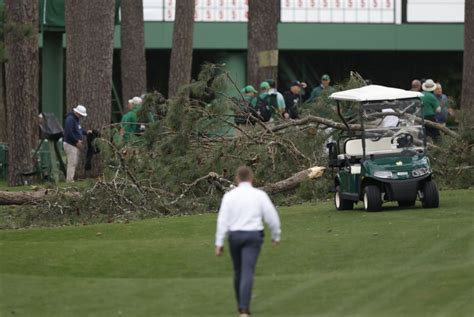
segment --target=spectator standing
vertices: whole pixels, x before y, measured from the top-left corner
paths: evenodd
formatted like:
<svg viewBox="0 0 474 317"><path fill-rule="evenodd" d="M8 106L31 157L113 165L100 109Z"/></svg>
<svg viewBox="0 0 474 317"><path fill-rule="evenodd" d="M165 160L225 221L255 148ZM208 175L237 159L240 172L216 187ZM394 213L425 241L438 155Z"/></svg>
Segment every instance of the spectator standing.
<svg viewBox="0 0 474 317"><path fill-rule="evenodd" d="M276 87L276 83L273 79L269 79L265 81L268 82L270 86L270 88L267 92L271 95L276 95L276 104L277 108L275 112L275 117L277 117L281 118L284 112L286 107L285 102L283 95L279 92L277 91Z"/></svg>
<svg viewBox="0 0 474 317"><path fill-rule="evenodd" d="M281 233L279 216L269 197L264 191L252 187L253 173L249 167L243 166L236 171L236 180L238 187L226 193L223 197L218 216L215 245L215 256L222 256L225 237L227 232L234 271L234 288L239 312L241 317L248 317L250 313L250 305L254 272L263 241L263 221L270 227L272 243L276 246L279 242Z"/></svg>
<svg viewBox="0 0 474 317"><path fill-rule="evenodd" d="M280 111L278 105L277 94L274 93L270 85L267 81L263 81L260 85L260 93L257 99L256 109L259 113L260 118L264 122L271 122L275 118L281 117Z"/></svg>
<svg viewBox="0 0 474 317"><path fill-rule="evenodd" d="M242 96L238 98L234 98L238 106L234 114L235 115L234 120L237 125L241 125L240 129L247 129L247 127L252 126L255 122L255 118L258 116L256 112L257 98L258 91L251 85L247 85L247 86L241 89Z"/></svg>
<svg viewBox="0 0 474 317"><path fill-rule="evenodd" d="M140 109L142 103L142 99L139 97L134 97L128 101L127 107L128 109L127 113L122 116L121 125L123 133L123 137L125 141L129 141L130 137L140 132L140 126L138 123L138 119L137 114Z"/></svg>
<svg viewBox="0 0 474 317"><path fill-rule="evenodd" d="M423 91L423 95L421 99L423 103L423 114L425 119L431 121L436 122L436 114L440 112L441 110L438 100L434 94L434 92L436 89L436 84L432 79L427 79L422 86ZM425 126L426 131L428 136L432 138L434 142L440 141L441 136L439 130L431 127Z"/></svg>
<svg viewBox="0 0 474 317"><path fill-rule="evenodd" d="M324 74L321 78L321 82L320 85L312 90L311 95L308 101L309 102L313 102L317 100L320 96L324 94L328 96L334 92L335 92L335 90L331 85L330 87L331 80L330 76L328 74Z"/></svg>
<svg viewBox="0 0 474 317"><path fill-rule="evenodd" d="M302 104L305 101L304 96L304 89L307 88L306 83L298 81L294 81L291 85L289 90L283 94L285 102L286 110L285 108L284 118L298 119L298 109Z"/></svg>
<svg viewBox="0 0 474 317"><path fill-rule="evenodd" d="M74 182L74 178L79 159L80 150L83 146L83 136L90 132L90 131L87 132L83 130L80 124L80 119L87 117L87 110L83 105L79 105L73 109L73 111L67 114L66 117L64 127L64 141L63 145L66 155L67 163L66 182Z"/></svg>
<svg viewBox="0 0 474 317"><path fill-rule="evenodd" d="M422 85L420 80L416 79L414 79L411 84L411 89L409 90L414 91L421 92L421 89Z"/></svg>
<svg viewBox="0 0 474 317"><path fill-rule="evenodd" d="M445 125L448 118L449 105L449 101L447 96L443 93L443 89L441 84L440 83L436 83L436 88L434 92L434 94L438 101L441 109L439 113L436 114L436 122Z"/></svg>
<svg viewBox="0 0 474 317"><path fill-rule="evenodd" d="M242 89L241 92L243 95L244 100L246 101L248 105L253 107L254 109L256 105L258 91L251 85L248 85Z"/></svg>

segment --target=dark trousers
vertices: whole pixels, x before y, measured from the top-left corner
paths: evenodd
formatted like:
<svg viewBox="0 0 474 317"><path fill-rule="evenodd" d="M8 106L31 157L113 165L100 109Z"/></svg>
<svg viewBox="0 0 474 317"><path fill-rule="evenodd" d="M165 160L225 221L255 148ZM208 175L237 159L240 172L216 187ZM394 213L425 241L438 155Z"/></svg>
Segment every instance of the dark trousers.
<svg viewBox="0 0 474 317"><path fill-rule="evenodd" d="M425 126L426 131L426 135L429 137L431 137L434 143L439 143L441 140L441 135L439 130L435 128L431 127ZM425 119L432 121L436 123L436 117L434 116L426 116Z"/></svg>
<svg viewBox="0 0 474 317"><path fill-rule="evenodd" d="M232 231L229 235L230 251L233 263L234 271L234 286L239 309L242 312L248 312L251 299L251 295L253 283L253 278L257 261L263 241L263 231Z"/></svg>

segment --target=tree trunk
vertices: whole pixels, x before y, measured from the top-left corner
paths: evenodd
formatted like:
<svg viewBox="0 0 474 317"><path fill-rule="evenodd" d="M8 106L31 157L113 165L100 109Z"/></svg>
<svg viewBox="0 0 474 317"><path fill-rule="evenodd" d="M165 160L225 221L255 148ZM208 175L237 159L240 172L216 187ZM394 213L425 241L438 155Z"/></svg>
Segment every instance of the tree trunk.
<svg viewBox="0 0 474 317"><path fill-rule="evenodd" d="M31 191L15 192L17 191L10 192L4 191L0 191L0 205L21 205L43 199L47 196L47 190L41 190L39 191Z"/></svg>
<svg viewBox="0 0 474 317"><path fill-rule="evenodd" d="M462 96L462 102L461 109L464 113L463 118L463 122L466 127L474 128L474 1L465 1L465 13L464 36L464 52L463 73Z"/></svg>
<svg viewBox="0 0 474 317"><path fill-rule="evenodd" d="M6 103L9 109L7 113L9 150L8 155L9 168L8 173L8 182L9 186L21 185L24 180L21 173L31 172L33 168L32 159L32 149L37 138L37 122L36 117L38 113L39 91L38 83L39 77L39 55L37 33L38 35L38 1L18 0L5 0L5 7L6 18L12 28L5 35L5 41L6 53L8 60L5 64L6 78Z"/></svg>
<svg viewBox="0 0 474 317"><path fill-rule="evenodd" d="M7 122L6 118L7 114L6 110L5 93L5 84L3 72L4 66L3 62L0 62L0 143L5 143L8 141L7 138Z"/></svg>
<svg viewBox="0 0 474 317"><path fill-rule="evenodd" d="M83 126L88 129L99 129L111 123L111 108L112 76L114 33L115 9L115 0L96 0L92 1L70 0L66 2L66 34L67 38L66 59L66 89L67 105L69 110L79 104L84 105L87 109L88 116L84 119ZM92 176L96 176L100 173L99 160L94 159L93 164Z"/></svg>
<svg viewBox="0 0 474 317"><path fill-rule="evenodd" d="M277 81L278 71L278 23L280 19L280 0L249 0L248 35L247 70L247 83L257 86L262 81L269 79Z"/></svg>
<svg viewBox="0 0 474 317"><path fill-rule="evenodd" d="M145 52L144 31L143 8L143 0L122 0L121 5L121 68L122 90L122 96L124 108L127 104L128 100L135 96L139 96L146 92L147 85L146 80L146 63Z"/></svg>
<svg viewBox="0 0 474 317"><path fill-rule="evenodd" d="M169 82L168 97L171 98L177 94L180 87L190 83L192 67L193 41L194 20L195 4L195 0L176 0L176 10L173 33L173 39L170 63L170 69Z"/></svg>
<svg viewBox="0 0 474 317"><path fill-rule="evenodd" d="M47 198L52 197L58 193L53 190L42 189L37 191L15 191L11 192L5 191L0 191L0 205L22 205L43 200ZM82 195L78 192L65 192L64 195L69 198L74 199L80 199Z"/></svg>

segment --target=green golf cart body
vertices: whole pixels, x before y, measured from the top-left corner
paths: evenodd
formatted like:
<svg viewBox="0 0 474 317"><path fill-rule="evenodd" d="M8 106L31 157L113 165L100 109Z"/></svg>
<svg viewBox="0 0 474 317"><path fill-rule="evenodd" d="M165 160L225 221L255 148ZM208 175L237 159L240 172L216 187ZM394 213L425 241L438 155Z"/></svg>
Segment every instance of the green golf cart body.
<svg viewBox="0 0 474 317"><path fill-rule="evenodd" d="M341 135L337 141L328 144L330 158L329 167L336 169L334 202L337 210L351 210L356 202L362 201L366 211L381 211L383 202L396 201L402 208L415 205L416 200L420 199L424 208L436 208L439 204L438 190L432 178L432 171L426 149L426 138L423 117L423 106L420 98L422 93L374 85L370 85L361 88L333 93L330 98L337 101L338 113L347 128L347 134ZM349 124L342 110L351 106L353 124Z"/></svg>

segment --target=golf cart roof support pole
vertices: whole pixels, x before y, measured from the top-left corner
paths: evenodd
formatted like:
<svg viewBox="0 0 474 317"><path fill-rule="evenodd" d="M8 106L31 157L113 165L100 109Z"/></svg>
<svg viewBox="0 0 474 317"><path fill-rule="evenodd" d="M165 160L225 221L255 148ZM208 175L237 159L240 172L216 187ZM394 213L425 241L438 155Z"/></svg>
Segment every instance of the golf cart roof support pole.
<svg viewBox="0 0 474 317"><path fill-rule="evenodd" d="M350 127L347 122L343 116L341 112L340 103L340 102L338 99L336 102L337 108L337 112L342 121L346 127L349 133L349 137L353 136L352 135L352 131Z"/></svg>
<svg viewBox="0 0 474 317"><path fill-rule="evenodd" d="M423 137L423 141L424 151L426 154L427 146L427 140L424 116L424 106L423 102L420 97L421 109L422 125Z"/></svg>
<svg viewBox="0 0 474 317"><path fill-rule="evenodd" d="M362 158L364 162L366 159L366 149L365 136L365 132L363 116L363 104L360 104L359 111L360 120L361 128L361 137L363 153L363 157Z"/></svg>

